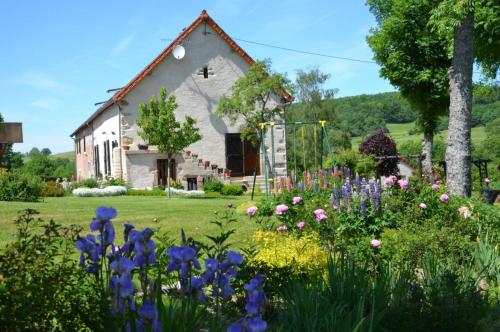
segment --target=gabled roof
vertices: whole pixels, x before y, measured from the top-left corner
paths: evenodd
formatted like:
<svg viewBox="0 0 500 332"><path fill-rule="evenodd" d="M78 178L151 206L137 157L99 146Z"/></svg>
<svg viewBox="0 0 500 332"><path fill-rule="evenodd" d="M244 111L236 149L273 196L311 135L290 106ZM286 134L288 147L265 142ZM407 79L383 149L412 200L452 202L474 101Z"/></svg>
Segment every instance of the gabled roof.
<svg viewBox="0 0 500 332"><path fill-rule="evenodd" d="M70 135L73 136L83 127L111 105L119 102L143 80L147 75L169 55L178 44L182 43L183 40L202 23L206 23L223 39L233 48L235 52L241 56L250 65L256 63L207 13L206 10L202 10L201 14L170 43L170 45L166 48L149 64L127 84L118 91L76 130ZM289 93L283 90L282 95L287 101L291 102L294 98Z"/></svg>

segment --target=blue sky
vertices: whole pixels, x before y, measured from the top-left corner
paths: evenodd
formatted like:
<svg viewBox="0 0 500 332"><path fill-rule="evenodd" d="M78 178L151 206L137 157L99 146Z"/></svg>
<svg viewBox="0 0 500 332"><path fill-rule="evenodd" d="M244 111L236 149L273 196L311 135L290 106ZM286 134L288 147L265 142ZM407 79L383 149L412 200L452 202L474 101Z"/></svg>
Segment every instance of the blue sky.
<svg viewBox="0 0 500 332"><path fill-rule="evenodd" d="M14 145L15 150L25 152L34 147L48 147L54 152L70 151L74 146L69 134L95 110L94 103L110 98L105 90L123 86L169 44L169 39L174 38L205 9L228 34L233 37L325 54L371 60L372 54L365 41L366 34L375 23L363 1L326 0L322 1L286 0L275 1L267 0L241 1L237 0L191 1L19 1L2 2L0 6L0 42L2 46L0 54L0 110L6 121L22 121L24 131L24 143ZM379 67L375 64L351 62L283 51L256 45L238 42L255 59L271 58L276 71L287 73L293 80L296 70L316 67L332 75L327 87L339 89L339 96L394 91L394 87L378 76Z"/></svg>

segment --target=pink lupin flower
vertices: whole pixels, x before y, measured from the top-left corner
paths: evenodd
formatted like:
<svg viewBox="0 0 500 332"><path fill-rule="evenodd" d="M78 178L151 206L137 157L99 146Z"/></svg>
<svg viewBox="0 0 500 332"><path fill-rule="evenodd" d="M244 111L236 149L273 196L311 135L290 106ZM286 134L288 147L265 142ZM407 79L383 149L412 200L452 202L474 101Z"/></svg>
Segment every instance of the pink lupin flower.
<svg viewBox="0 0 500 332"><path fill-rule="evenodd" d="M305 227L305 222L303 221L299 221L301 222L298 222L296 226L301 230Z"/></svg>
<svg viewBox="0 0 500 332"><path fill-rule="evenodd" d="M279 233L284 233L287 229L286 225L282 225L278 227L277 230Z"/></svg>

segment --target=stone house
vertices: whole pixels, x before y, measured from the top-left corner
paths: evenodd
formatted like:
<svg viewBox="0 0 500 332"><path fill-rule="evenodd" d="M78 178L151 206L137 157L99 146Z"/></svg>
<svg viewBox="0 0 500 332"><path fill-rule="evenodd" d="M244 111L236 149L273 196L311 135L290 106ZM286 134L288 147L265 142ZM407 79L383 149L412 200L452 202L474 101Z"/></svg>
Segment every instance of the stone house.
<svg viewBox="0 0 500 332"><path fill-rule="evenodd" d="M166 157L138 136L138 128L135 122L140 104L149 100L152 95L159 95L160 87L165 87L169 93L174 94L177 102L176 117L182 121L187 114L195 118L202 138L177 155L171 164L171 178L182 181L186 189L200 188L202 182L209 178L221 178L231 170L232 177L243 177L261 173L264 163L270 171L269 161L264 162L258 148L240 139L239 124L231 126L227 120L218 118L215 114L220 97L231 93L231 88L237 79L243 77L254 60L203 10L199 17L179 34L177 38L125 86L119 89L70 135L75 143L77 181L88 178L123 178L135 188L148 188L166 184L167 164ZM286 174L285 126L276 125L274 129L275 169L278 176ZM289 103L294 98L284 91L282 96L273 96L274 105ZM177 45L182 45L186 54L179 60L171 54ZM271 137L269 132L265 137L266 155L271 156Z"/></svg>

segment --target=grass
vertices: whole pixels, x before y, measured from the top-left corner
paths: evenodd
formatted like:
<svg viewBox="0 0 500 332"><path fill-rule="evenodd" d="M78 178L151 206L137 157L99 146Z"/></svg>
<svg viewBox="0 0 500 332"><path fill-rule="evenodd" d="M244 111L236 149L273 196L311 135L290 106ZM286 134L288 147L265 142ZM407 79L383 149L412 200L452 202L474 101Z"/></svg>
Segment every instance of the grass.
<svg viewBox="0 0 500 332"><path fill-rule="evenodd" d="M422 134L415 134L411 135L409 134L410 130L414 128L414 123L407 123L403 124L387 124L388 129L391 137L395 140L398 145L408 141L420 141L424 138ZM484 127L476 127L472 129L472 143L476 145L478 144L486 138ZM363 138L361 137L354 137L352 140L353 149L357 150L359 145ZM445 142L447 139L448 132L449 131L445 130L440 132L436 135L441 137Z"/></svg>
<svg viewBox="0 0 500 332"><path fill-rule="evenodd" d="M227 204L230 200L235 207L244 202L249 201L249 197L216 198L212 199L178 198L131 196L99 197L70 197L46 198L44 202L35 203L15 202L6 202L0 201L0 226L2 230L0 234L0 246L4 245L15 236L14 220L18 211L29 208L35 209L40 213L40 217L47 220L52 219L56 222L65 226L75 224L84 227L84 232L88 232L88 226L94 215L95 208L101 205L111 206L117 209L118 215L114 222L117 235L121 237L124 223L131 223L138 229L150 227L162 233L166 232L174 239L179 239L181 227L185 230L186 234L198 240L203 240L205 235L214 233L218 228L209 222L215 218L214 211L221 211L227 208ZM233 225L237 230L231 241L237 246L250 236L256 228L255 223L250 222L247 216L238 215L238 224Z"/></svg>

